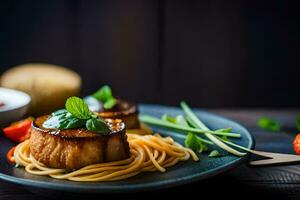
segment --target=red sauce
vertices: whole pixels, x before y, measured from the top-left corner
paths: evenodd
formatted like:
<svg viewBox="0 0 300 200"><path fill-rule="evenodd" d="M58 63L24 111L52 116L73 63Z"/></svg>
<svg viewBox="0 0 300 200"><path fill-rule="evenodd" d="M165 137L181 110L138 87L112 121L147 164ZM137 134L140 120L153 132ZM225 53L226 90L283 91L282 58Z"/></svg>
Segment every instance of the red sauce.
<svg viewBox="0 0 300 200"><path fill-rule="evenodd" d="M6 105L4 103L0 101L0 107L2 107Z"/></svg>

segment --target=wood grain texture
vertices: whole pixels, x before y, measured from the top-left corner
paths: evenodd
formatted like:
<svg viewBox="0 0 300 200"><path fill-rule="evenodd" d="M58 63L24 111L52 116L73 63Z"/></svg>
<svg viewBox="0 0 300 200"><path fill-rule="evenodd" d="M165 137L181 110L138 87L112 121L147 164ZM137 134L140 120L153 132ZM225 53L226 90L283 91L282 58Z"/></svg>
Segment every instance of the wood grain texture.
<svg viewBox="0 0 300 200"><path fill-rule="evenodd" d="M162 195L169 195L175 193L179 195L199 195L199 190L201 190L201 196L205 196L209 195L211 198L224 196L226 194L230 195L232 199L242 199L233 192L237 190L242 194L247 194L248 197L255 198L290 199L297 199L300 195L300 188L298 185L300 182L300 165L275 167L255 168L249 168L246 164L241 166L222 175L198 182L179 187L152 192L132 194L107 194L101 195L101 198L111 198L115 199L124 198L139 199L145 195L152 198L158 198ZM260 109L256 110L208 110L235 120L246 126L256 139L256 149L260 150L287 153L293 153L291 142L297 132L294 123L295 116L299 114L300 110L266 110ZM29 191L24 187L0 181L0 199L23 199L21 200L33 199L58 198L63 197L64 199L87 198L99 198L99 195L87 195L69 194L52 191L47 191L32 189ZM268 116L276 119L284 124L283 131L276 133L265 132L256 127L256 120L261 116ZM218 194L210 191L218 189Z"/></svg>
<svg viewBox="0 0 300 200"><path fill-rule="evenodd" d="M164 46L163 51L164 60L163 65L163 99L166 104L175 104L183 99L202 107L206 107L213 106L221 102L221 106L237 106L239 103L239 92L243 84L243 74L242 70L243 62L243 42L240 38L242 34L240 29L241 21L239 9L240 5L239 1L231 1L230 3L219 1L188 1L172 0L166 2L164 13L164 21L165 25L163 31ZM238 73L238 77L233 75Z"/></svg>
<svg viewBox="0 0 300 200"><path fill-rule="evenodd" d="M22 1L14 0L1 0L0 5L0 73L12 66L29 62L44 62L66 66L78 72L83 78L83 95L89 94L105 83L110 84L118 95L138 102L168 104L176 105L179 100L185 99L199 107L277 106L299 106L300 90L298 86L300 43L299 35L300 31L299 1L264 1L254 0L250 1L194 0L185 1L179 0L130 0L126 1L116 0L107 1L55 0L44 2L33 0Z"/></svg>
<svg viewBox="0 0 300 200"><path fill-rule="evenodd" d="M78 21L79 37L79 60L78 64L83 78L83 88L84 94L89 94L98 89L100 85L107 84L111 85L115 92L117 94L123 98L129 99L133 101L140 101L147 102L152 101L157 102L160 95L157 91L159 87L157 79L158 70L158 4L154 1L122 1L91 1L90 3L82 2L79 5ZM129 87L131 92L127 92Z"/></svg>

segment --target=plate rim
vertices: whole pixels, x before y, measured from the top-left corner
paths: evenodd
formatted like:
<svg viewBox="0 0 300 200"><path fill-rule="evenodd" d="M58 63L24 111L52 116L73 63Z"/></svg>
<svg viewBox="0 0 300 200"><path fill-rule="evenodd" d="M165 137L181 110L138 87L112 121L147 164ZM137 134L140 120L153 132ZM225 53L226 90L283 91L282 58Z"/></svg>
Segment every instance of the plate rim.
<svg viewBox="0 0 300 200"><path fill-rule="evenodd" d="M199 175L199 173L195 174L191 174L186 176L173 179L169 180L169 179L162 180L158 182L151 182L133 185L127 185L126 187L119 185L114 186L110 185L108 186L104 185L98 186L100 185L69 185L62 183L46 182L44 181L20 178L2 173L0 171L0 179L10 182L34 188L72 192L81 193L85 192L92 193L124 193L142 191L155 190L159 189L166 188L183 185L194 182L209 178L223 173L242 164L249 156L248 152L247 155L236 159L223 165L205 171L205 174ZM224 120L228 121L240 127L243 131L249 140L248 147L252 149L255 147L255 141L253 136L244 126L237 122L230 119L214 113L206 111L202 109L195 108L192 110ZM169 109L179 109L178 107L161 105L155 104L138 104L139 108L142 107L163 107Z"/></svg>
<svg viewBox="0 0 300 200"><path fill-rule="evenodd" d="M1 87L0 86L0 91L12 93L19 95L20 98L24 99L24 102L21 104L20 105L8 106L6 108L0 109L0 113L6 113L21 109L29 105L30 104L32 99L31 98L29 94L23 91L18 90L9 88Z"/></svg>

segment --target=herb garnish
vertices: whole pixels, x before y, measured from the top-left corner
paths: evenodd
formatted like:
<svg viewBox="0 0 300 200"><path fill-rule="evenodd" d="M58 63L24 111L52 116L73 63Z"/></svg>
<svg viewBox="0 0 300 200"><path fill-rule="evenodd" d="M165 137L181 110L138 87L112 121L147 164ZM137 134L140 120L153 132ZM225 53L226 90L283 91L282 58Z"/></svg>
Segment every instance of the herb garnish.
<svg viewBox="0 0 300 200"><path fill-rule="evenodd" d="M225 135L230 137L234 137L238 138L241 137L241 134L237 133L233 133L229 132L229 133L216 130L206 130L196 127L198 128L196 128L189 126L184 126L180 124L174 123L167 121L165 121L161 119L147 115L141 115L139 118L142 122L154 125L159 126L166 128L177 129L175 130L187 132L198 133L204 134L207 133L215 135Z"/></svg>
<svg viewBox="0 0 300 200"><path fill-rule="evenodd" d="M52 113L50 117L44 122L43 126L46 128L54 128L62 130L65 129L77 128L81 127L85 125L85 120L79 119L75 117L65 109L62 109Z"/></svg>
<svg viewBox="0 0 300 200"><path fill-rule="evenodd" d="M199 152L203 152L208 150L208 149L207 145L203 143L199 137L192 133L188 133L188 134L185 139L185 146L195 151Z"/></svg>
<svg viewBox="0 0 300 200"><path fill-rule="evenodd" d="M114 97L113 97L111 88L107 85L103 85L97 92L95 92L92 96L103 103L103 107L106 109L110 109L114 107L117 103L117 99Z"/></svg>
<svg viewBox="0 0 300 200"><path fill-rule="evenodd" d="M209 157L220 157L221 155L219 151L215 150L213 150L213 152L212 150L208 156Z"/></svg>
<svg viewBox="0 0 300 200"><path fill-rule="evenodd" d="M260 117L262 118L258 119L257 124L259 127L267 131L274 132L280 131L281 127L280 123L277 121L268 117Z"/></svg>
<svg viewBox="0 0 300 200"><path fill-rule="evenodd" d="M245 151L249 151L249 149L234 143L229 140L228 137L241 137L241 135L237 133L233 133L231 128L224 128L215 130L211 130L199 119L188 105L187 103L181 101L180 105L182 109L185 116L179 115L176 117L172 117L166 114L160 119L159 118L147 115L143 115L139 117L140 121L149 124L153 125L158 126L180 132L184 132L187 134L185 138L185 146L199 152L208 150L207 145L215 145L228 152L237 156L243 156L247 153L238 151L230 146L232 146ZM219 152L213 151L210 156L211 157L221 156ZM206 137L207 139L202 138Z"/></svg>
<svg viewBox="0 0 300 200"><path fill-rule="evenodd" d="M89 119L91 117L91 113L89 109L87 104L80 98L76 97L71 97L67 99L65 106L67 111L70 113L75 117L79 119Z"/></svg>
<svg viewBox="0 0 300 200"><path fill-rule="evenodd" d="M297 129L300 131L300 116L297 116L295 121Z"/></svg>
<svg viewBox="0 0 300 200"><path fill-rule="evenodd" d="M185 139L185 146L195 151L200 152L207 151L208 149L207 145L204 143L212 144L211 142L202 138L201 138L190 132L189 132ZM166 114L162 116L162 120L169 122L186 127L190 127L188 123L182 115L178 115L174 118Z"/></svg>
<svg viewBox="0 0 300 200"><path fill-rule="evenodd" d="M107 125L104 121L105 120L103 120L99 118L91 118L86 121L86 128L89 130L94 132L107 134L110 131Z"/></svg>
<svg viewBox="0 0 300 200"><path fill-rule="evenodd" d="M89 130L97 133L106 135L111 131L105 121L94 113L89 110L87 105L81 98L75 97L71 97L67 99L67 100L65 105L66 109L62 109L52 113L51 115L43 124L44 128L49 128L60 129L60 130L76 128L85 127Z"/></svg>

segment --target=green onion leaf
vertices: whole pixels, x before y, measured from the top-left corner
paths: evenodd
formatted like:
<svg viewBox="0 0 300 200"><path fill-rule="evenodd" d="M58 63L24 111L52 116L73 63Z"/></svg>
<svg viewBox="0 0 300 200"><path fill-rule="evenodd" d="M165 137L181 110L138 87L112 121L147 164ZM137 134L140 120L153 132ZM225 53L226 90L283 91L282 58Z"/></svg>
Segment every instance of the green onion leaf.
<svg viewBox="0 0 300 200"><path fill-rule="evenodd" d="M172 117L167 114L164 114L161 118L162 120L176 124L176 118Z"/></svg>
<svg viewBox="0 0 300 200"><path fill-rule="evenodd" d="M208 149L207 145L202 142L201 139L194 134L192 133L188 133L188 134L185 139L185 146L188 148L192 149L194 151L199 152L203 152L208 150Z"/></svg>
<svg viewBox="0 0 300 200"><path fill-rule="evenodd" d="M200 150L200 146L196 136L194 135L196 134L190 133L189 132L185 139L185 145L186 147L191 149L197 152L198 151Z"/></svg>
<svg viewBox="0 0 300 200"><path fill-rule="evenodd" d="M180 104L182 109L185 113L187 115L187 119L191 122L189 123L193 125L197 128L207 131L209 131L209 128L198 118L187 104L183 100ZM245 153L243 153L236 150L230 147L223 142L214 135L210 134L209 135L206 131L205 136L207 137L215 144L228 152L237 156L243 156L247 154ZM230 134L228 133L223 133L223 135L225 134ZM228 136L230 135L226 135Z"/></svg>
<svg viewBox="0 0 300 200"><path fill-rule="evenodd" d="M221 140L226 141L230 141L230 139L226 136L224 135L220 137L223 139Z"/></svg>
<svg viewBox="0 0 300 200"><path fill-rule="evenodd" d="M185 119L182 115L177 115L175 118L168 115L169 114L165 114L160 118L163 120L167 122L170 122L174 124L181 125L187 127L189 127L189 125Z"/></svg>
<svg viewBox="0 0 300 200"><path fill-rule="evenodd" d="M259 127L267 131L273 132L277 132L280 131L281 127L280 123L277 121L268 117L260 117L262 118L258 119L257 124Z"/></svg>
<svg viewBox="0 0 300 200"><path fill-rule="evenodd" d="M237 133L227 133L215 131L212 131L208 129L204 130L197 128L188 127L162 120L158 118L147 115L141 115L139 118L141 122L142 122L154 125L159 126L166 128L171 128L176 129L181 131L185 131L195 133L200 133L204 134L206 133L218 135L225 135L229 137L240 137L241 135Z"/></svg>
<svg viewBox="0 0 300 200"><path fill-rule="evenodd" d="M184 126L189 127L189 125L185 119L182 115L178 115L177 117L176 115L176 124L178 124Z"/></svg>
<svg viewBox="0 0 300 200"><path fill-rule="evenodd" d="M217 131L224 132L225 133L232 132L232 128L225 128L221 129L214 130ZM224 135L220 137L223 139L221 140L226 141L230 141L230 139L225 135Z"/></svg>
<svg viewBox="0 0 300 200"><path fill-rule="evenodd" d="M219 157L222 155L218 152L220 151L214 150L213 151L212 150L208 156L209 157Z"/></svg>
<svg viewBox="0 0 300 200"><path fill-rule="evenodd" d="M89 119L91 117L91 113L89 109L87 104L80 98L76 97L69 97L66 102L65 106L67 111L70 113L75 117L79 119Z"/></svg>
<svg viewBox="0 0 300 200"><path fill-rule="evenodd" d="M224 128L215 130L216 131L225 133L229 133L232 132L232 128Z"/></svg>

